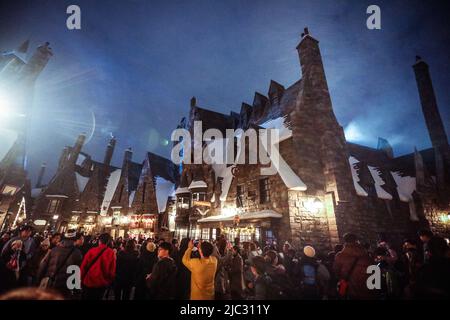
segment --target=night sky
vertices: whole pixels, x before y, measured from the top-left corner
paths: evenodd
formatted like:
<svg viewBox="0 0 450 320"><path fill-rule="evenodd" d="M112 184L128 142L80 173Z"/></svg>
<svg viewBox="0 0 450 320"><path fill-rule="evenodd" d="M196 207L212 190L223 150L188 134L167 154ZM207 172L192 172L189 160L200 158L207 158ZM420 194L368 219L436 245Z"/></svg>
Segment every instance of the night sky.
<svg viewBox="0 0 450 320"><path fill-rule="evenodd" d="M118 140L113 164L120 165L125 147L133 147L135 161L142 162L145 151L152 151L166 156L170 155L170 134L181 118L188 114L190 97L196 96L199 106L225 113L239 111L242 101L251 103L256 90L266 95L271 78L287 87L302 77L296 47L304 27L308 25L311 35L319 40L334 109L340 124L345 127L348 140L375 147L379 136L387 138L394 147L395 154L399 155L430 146L412 68L417 53L429 63L440 111L448 133L450 129L450 5L438 1L235 1L192 0L174 1L96 1L92 0L50 1L18 1L0 5L0 51L14 49L27 39L31 41L29 53L46 40L50 42L54 55L36 84L29 153L30 172L34 180L41 161L49 163L46 181L52 174L63 145L72 145L80 132L86 131L91 138L83 150L102 160L111 131ZM82 30L67 30L66 25L66 7L71 4L79 4L82 12ZM371 3L381 6L382 30L367 30L366 25L366 9ZM0 158L11 144L4 131L0 131Z"/></svg>

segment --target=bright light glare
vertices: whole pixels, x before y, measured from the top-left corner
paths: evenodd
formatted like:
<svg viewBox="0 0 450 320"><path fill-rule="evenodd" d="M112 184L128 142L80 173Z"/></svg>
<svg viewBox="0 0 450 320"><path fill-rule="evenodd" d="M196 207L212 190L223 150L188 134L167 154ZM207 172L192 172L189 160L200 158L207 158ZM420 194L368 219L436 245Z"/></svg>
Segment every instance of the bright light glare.
<svg viewBox="0 0 450 320"><path fill-rule="evenodd" d="M346 139L351 142L360 141L363 139L363 135L361 131L357 125L353 122L350 122L344 130Z"/></svg>
<svg viewBox="0 0 450 320"><path fill-rule="evenodd" d="M14 103L13 102L9 97L2 93L0 93L0 120L10 120L11 118L20 117L25 117L26 115L21 113L17 113L14 109L15 109Z"/></svg>

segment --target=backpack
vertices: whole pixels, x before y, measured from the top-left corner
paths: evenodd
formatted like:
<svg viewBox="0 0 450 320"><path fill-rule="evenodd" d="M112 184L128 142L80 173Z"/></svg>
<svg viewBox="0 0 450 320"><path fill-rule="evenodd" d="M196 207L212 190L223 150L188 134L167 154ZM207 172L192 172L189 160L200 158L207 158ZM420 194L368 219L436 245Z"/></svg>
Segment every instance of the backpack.
<svg viewBox="0 0 450 320"><path fill-rule="evenodd" d="M303 286L307 286L316 287L317 285L317 266L310 264L303 264L301 268L302 276L302 284Z"/></svg>
<svg viewBox="0 0 450 320"><path fill-rule="evenodd" d="M268 275L266 272L264 279L266 285L267 295L267 300L288 300L292 298L292 293L293 291L290 285L291 283L287 276L280 274L276 274Z"/></svg>

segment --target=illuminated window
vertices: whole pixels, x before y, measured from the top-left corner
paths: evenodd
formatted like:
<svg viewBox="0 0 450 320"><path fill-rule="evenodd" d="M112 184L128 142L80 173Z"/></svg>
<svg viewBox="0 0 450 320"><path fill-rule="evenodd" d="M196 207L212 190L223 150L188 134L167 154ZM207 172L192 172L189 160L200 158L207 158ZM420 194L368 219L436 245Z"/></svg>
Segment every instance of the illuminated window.
<svg viewBox="0 0 450 320"><path fill-rule="evenodd" d="M264 178L259 180L260 201L260 203L266 203L270 201L270 187L269 178Z"/></svg>
<svg viewBox="0 0 450 320"><path fill-rule="evenodd" d="M204 192L196 192L192 194L192 200L195 201L206 201L206 193Z"/></svg>
<svg viewBox="0 0 450 320"><path fill-rule="evenodd" d="M187 197L178 197L177 200L177 208L184 209L189 209L189 198Z"/></svg>
<svg viewBox="0 0 450 320"><path fill-rule="evenodd" d="M17 192L18 188L13 186L7 185L6 184L3 188L2 193L3 195L12 196Z"/></svg>
<svg viewBox="0 0 450 320"><path fill-rule="evenodd" d="M202 230L202 234L201 239L204 240L209 240L210 238L210 231L209 233L210 229L208 228L203 228Z"/></svg>

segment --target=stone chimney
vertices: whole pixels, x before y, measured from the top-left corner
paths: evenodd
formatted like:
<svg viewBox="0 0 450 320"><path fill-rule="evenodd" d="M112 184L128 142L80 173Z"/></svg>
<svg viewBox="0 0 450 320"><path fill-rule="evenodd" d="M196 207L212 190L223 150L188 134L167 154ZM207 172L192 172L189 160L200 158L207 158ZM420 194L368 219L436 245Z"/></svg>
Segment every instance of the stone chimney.
<svg viewBox="0 0 450 320"><path fill-rule="evenodd" d="M416 56L416 62L413 66L419 93L423 113L432 145L435 148L448 148L448 140L439 111L427 63L419 56Z"/></svg>
<svg viewBox="0 0 450 320"><path fill-rule="evenodd" d="M39 74L40 74L47 64L49 60L53 54L49 42L46 43L38 47L24 68L24 77L30 77L31 80L36 79Z"/></svg>
<svg viewBox="0 0 450 320"><path fill-rule="evenodd" d="M195 107L197 103L195 95L194 97L192 97L190 101L190 105L191 107Z"/></svg>
<svg viewBox="0 0 450 320"><path fill-rule="evenodd" d="M45 162L43 163L42 164L39 172L38 179L35 186L36 188L40 188L42 187L42 183L46 168L46 164Z"/></svg>
<svg viewBox="0 0 450 320"><path fill-rule="evenodd" d="M114 137L112 137L109 142L107 147L106 150L103 163L104 163L105 167L107 167L108 168L111 162L115 148L116 140Z"/></svg>
<svg viewBox="0 0 450 320"><path fill-rule="evenodd" d="M70 159L72 164L75 164L77 160L83 146L86 139L86 133L81 133L78 137L76 142L71 152Z"/></svg>
<svg viewBox="0 0 450 320"><path fill-rule="evenodd" d="M131 148L127 148L124 153L123 164L122 163L122 168L125 168L128 163L131 162L132 158L132 155L133 153Z"/></svg>

